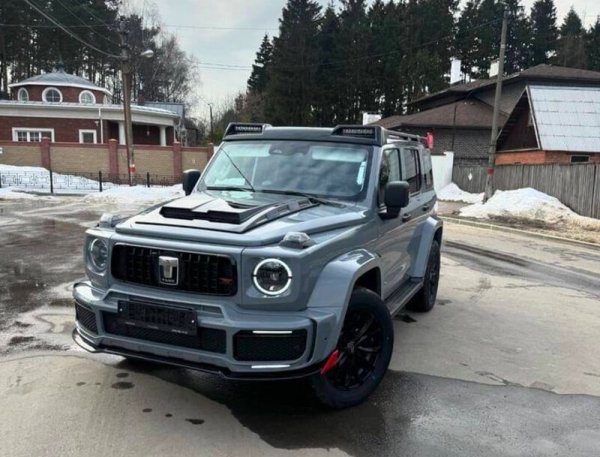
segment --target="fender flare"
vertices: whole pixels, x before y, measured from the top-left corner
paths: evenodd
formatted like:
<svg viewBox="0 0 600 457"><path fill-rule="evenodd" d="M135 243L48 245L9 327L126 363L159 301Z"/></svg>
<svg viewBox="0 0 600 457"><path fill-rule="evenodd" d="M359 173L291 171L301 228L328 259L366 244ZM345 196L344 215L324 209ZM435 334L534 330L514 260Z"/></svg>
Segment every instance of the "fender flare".
<svg viewBox="0 0 600 457"><path fill-rule="evenodd" d="M419 237L419 242L416 248L415 256L411 267L410 276L413 278L423 278L426 270L432 242L439 231L439 239L441 245L443 226L443 222L439 219L429 216L422 225Z"/></svg>
<svg viewBox="0 0 600 457"><path fill-rule="evenodd" d="M307 306L313 312L323 312L335 318L323 320L319 323L315 337L315 343L313 355L314 362L319 362L329 355L335 348L354 286L357 280L365 273L380 266L380 257L365 249L356 249L340 256L329 262L322 270L310 296Z"/></svg>

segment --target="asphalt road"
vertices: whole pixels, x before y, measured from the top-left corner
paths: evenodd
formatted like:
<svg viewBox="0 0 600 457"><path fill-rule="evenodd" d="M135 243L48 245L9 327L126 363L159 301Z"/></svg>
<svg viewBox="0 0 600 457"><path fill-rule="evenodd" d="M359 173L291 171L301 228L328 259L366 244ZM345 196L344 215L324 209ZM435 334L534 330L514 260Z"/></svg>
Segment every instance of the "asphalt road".
<svg viewBox="0 0 600 457"><path fill-rule="evenodd" d="M321 409L303 382L251 383L232 382L199 373L144 364L130 364L117 357L89 355L73 347L69 337L73 324L69 285L81 274L81 242L83 230L106 208L101 205L91 206L75 200L64 199L35 202L0 202L0 456L46 456L283 455L524 456L598 456L600 444L600 250L450 224L446 226L439 302L430 314L404 314L395 319L396 341L391 367L381 386L367 403L351 410L332 412Z"/></svg>

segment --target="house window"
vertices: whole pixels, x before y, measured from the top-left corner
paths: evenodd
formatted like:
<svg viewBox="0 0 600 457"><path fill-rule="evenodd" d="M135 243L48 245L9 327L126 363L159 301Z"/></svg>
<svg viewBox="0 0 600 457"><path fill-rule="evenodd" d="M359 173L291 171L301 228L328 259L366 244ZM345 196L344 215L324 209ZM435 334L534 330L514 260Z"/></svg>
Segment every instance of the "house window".
<svg viewBox="0 0 600 457"><path fill-rule="evenodd" d="M79 94L79 102L83 104L95 104L96 100L95 96L92 92L85 90Z"/></svg>
<svg viewBox="0 0 600 457"><path fill-rule="evenodd" d="M97 142L97 134L96 130L79 130L79 141L80 143L91 144L96 144Z"/></svg>
<svg viewBox="0 0 600 457"><path fill-rule="evenodd" d="M42 128L13 128L13 141L18 142L39 142L44 137L50 138L51 141L54 142L54 129Z"/></svg>
<svg viewBox="0 0 600 457"><path fill-rule="evenodd" d="M17 93L17 97L18 101L23 102L28 102L29 100L29 95L27 89L23 88L20 88Z"/></svg>
<svg viewBox="0 0 600 457"><path fill-rule="evenodd" d="M51 87L44 89L42 96L43 101L44 101L48 103L61 103L63 99L62 94L58 89Z"/></svg>
<svg viewBox="0 0 600 457"><path fill-rule="evenodd" d="M571 155L570 158L570 162L573 163L588 163L590 160L590 156L588 155Z"/></svg>

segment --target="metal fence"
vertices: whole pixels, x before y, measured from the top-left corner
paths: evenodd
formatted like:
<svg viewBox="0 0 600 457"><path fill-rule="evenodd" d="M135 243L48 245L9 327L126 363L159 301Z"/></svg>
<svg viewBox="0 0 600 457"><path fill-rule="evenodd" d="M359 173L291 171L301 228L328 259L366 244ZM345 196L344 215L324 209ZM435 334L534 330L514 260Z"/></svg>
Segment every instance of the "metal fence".
<svg viewBox="0 0 600 457"><path fill-rule="evenodd" d="M579 214L590 217L600 218L600 165L590 164L575 164L571 165L553 164L546 165L505 165L497 167L494 176L494 185L496 189L507 190L530 187L555 197ZM486 175L486 167L478 165L456 164L453 170L453 181L465 191L478 193L484 191Z"/></svg>
<svg viewBox="0 0 600 457"><path fill-rule="evenodd" d="M96 191L101 192L112 187L129 185L129 176L125 174L112 174L99 171L94 173L66 172L56 173L51 170L43 171L22 171L0 171L0 187L15 187L21 189L34 191L54 193L85 192ZM175 185L181 182L180 176L166 175L159 175L147 173L143 173L132 176L132 184L148 187L162 187Z"/></svg>

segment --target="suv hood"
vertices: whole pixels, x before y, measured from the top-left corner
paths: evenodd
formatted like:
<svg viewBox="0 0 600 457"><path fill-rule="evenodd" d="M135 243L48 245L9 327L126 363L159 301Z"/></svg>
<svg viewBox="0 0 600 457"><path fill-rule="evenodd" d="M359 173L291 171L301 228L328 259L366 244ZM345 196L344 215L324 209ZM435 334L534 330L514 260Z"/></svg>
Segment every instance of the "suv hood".
<svg viewBox="0 0 600 457"><path fill-rule="evenodd" d="M210 243L247 246L269 244L279 242L289 231L298 231L312 234L358 224L365 222L364 209L353 206L332 206L317 203L307 198L285 195L268 195L272 199L256 204L249 204L244 201L220 198L203 192L198 193L168 202L131 218L116 227L116 231L123 234L206 242Z"/></svg>

